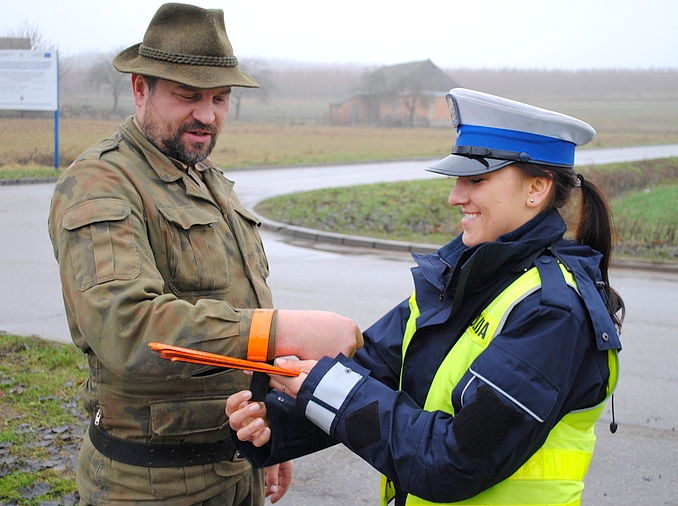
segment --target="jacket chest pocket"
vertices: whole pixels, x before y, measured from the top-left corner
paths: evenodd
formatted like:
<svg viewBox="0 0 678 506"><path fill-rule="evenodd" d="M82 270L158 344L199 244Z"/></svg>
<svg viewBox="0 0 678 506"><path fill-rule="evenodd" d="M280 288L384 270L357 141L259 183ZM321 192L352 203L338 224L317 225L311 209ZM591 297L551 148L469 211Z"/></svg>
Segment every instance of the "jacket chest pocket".
<svg viewBox="0 0 678 506"><path fill-rule="evenodd" d="M211 293L224 293L230 289L230 275L226 231L227 225L218 212L196 207L173 207L156 204L160 217L160 226L165 244L169 286L176 295L207 295Z"/></svg>

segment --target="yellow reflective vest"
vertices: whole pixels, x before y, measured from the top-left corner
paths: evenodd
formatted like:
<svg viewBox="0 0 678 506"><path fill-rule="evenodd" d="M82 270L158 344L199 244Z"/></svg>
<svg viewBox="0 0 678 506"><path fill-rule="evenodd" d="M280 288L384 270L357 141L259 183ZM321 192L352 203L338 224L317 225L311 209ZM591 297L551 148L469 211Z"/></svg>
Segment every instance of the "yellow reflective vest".
<svg viewBox="0 0 678 506"><path fill-rule="evenodd" d="M618 374L618 356L616 350L608 350L609 375L606 398L596 406L568 413L553 427L543 445L511 476L471 498L448 504L497 505L580 505L584 485L583 481L589 467L595 444L594 426L616 385ZM478 356L483 353L495 336L500 332L512 308L529 295L541 288L541 280L537 268L533 267L517 279L502 292L478 315L452 348L441 364L434 378L424 405L426 411L442 410L454 416L454 408L451 401L451 393ZM405 331L402 348L403 362L409 344L416 330L416 321L420 314L415 293L410 297L410 314ZM382 477L382 505L387 504L396 494L388 479ZM412 495L408 495L406 504L411 505L435 504ZM560 268L567 283L577 289L574 278L561 263Z"/></svg>

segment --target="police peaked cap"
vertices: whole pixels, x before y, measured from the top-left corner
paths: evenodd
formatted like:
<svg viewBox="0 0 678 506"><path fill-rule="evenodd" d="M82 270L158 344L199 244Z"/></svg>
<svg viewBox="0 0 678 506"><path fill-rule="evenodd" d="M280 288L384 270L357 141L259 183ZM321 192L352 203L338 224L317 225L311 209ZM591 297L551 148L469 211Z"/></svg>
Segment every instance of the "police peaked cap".
<svg viewBox="0 0 678 506"><path fill-rule="evenodd" d="M428 170L438 173L453 176L468 176L484 174L517 162L542 164L554 167L574 167L575 147L590 142L596 134L595 130L585 122L563 114L500 97L468 89L454 88L446 96L451 111L452 123L457 131L457 139L450 155L432 165Z"/></svg>

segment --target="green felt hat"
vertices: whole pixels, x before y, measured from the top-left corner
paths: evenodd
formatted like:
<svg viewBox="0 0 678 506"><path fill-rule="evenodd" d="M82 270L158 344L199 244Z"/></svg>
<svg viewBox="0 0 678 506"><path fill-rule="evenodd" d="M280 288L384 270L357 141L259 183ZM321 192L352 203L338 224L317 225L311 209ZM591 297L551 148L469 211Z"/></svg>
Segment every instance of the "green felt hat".
<svg viewBox="0 0 678 506"><path fill-rule="evenodd" d="M173 81L193 87L203 89L215 88L227 86L252 87L259 87L259 84L246 74L238 70L238 62L226 33L223 11L219 9L205 9L187 4L169 3L160 7L149 24L142 43L136 44L120 52L113 60L114 67L120 72L146 75Z"/></svg>

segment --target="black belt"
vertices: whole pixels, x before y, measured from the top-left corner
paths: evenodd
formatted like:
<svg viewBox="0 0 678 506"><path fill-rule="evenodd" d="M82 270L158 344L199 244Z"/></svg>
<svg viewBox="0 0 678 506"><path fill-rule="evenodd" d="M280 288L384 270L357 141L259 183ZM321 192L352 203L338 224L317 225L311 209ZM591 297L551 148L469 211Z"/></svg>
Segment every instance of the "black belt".
<svg viewBox="0 0 678 506"><path fill-rule="evenodd" d="M127 464L149 467L171 467L199 465L218 462L226 460L233 461L243 460L230 440L213 443L191 444L160 444L135 442L109 435L92 421L89 426L89 436L95 448L105 456L117 461Z"/></svg>

